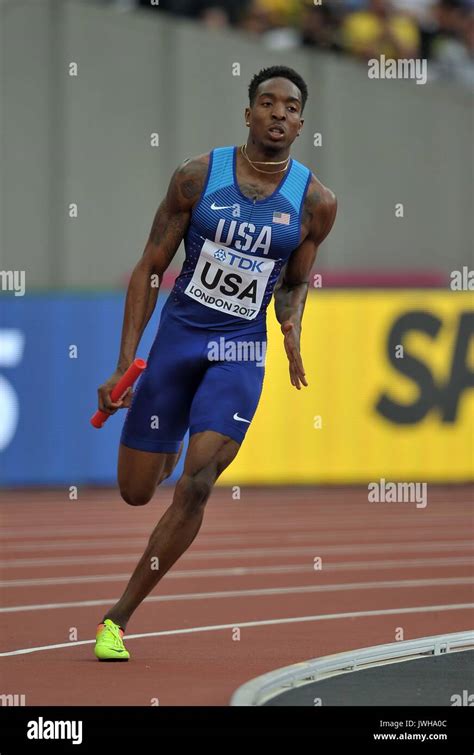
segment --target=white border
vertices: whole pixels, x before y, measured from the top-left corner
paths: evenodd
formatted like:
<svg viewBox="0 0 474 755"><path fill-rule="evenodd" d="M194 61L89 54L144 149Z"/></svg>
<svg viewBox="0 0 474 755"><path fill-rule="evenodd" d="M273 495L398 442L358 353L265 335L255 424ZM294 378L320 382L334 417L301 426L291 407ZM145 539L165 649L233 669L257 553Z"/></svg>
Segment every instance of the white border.
<svg viewBox="0 0 474 755"><path fill-rule="evenodd" d="M302 686L331 677L382 665L412 660L418 658L444 654L453 651L474 649L474 631L469 631L428 637L359 649L314 659L277 669L248 681L234 692L230 701L230 706L262 706L271 699L290 689Z"/></svg>

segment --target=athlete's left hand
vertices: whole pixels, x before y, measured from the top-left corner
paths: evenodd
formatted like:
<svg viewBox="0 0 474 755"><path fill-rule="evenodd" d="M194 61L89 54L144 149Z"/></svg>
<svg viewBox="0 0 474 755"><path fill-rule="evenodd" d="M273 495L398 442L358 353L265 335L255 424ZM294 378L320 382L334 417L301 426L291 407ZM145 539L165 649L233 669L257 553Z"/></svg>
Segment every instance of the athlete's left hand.
<svg viewBox="0 0 474 755"><path fill-rule="evenodd" d="M300 351L300 334L295 325L290 319L281 324L281 330L284 335L284 343L285 349L289 362L289 370L291 383L300 391L301 385L308 386L306 379Z"/></svg>

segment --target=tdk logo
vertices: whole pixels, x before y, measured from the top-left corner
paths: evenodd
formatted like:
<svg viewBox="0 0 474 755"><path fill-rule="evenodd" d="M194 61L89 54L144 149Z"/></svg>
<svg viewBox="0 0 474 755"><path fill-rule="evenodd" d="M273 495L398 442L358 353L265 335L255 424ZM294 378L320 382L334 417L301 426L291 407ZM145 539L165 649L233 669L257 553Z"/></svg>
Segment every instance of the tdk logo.
<svg viewBox="0 0 474 755"><path fill-rule="evenodd" d="M219 249L214 253L214 257L221 261L225 261L229 256L230 260L228 262L229 266L243 270L248 270L252 272L262 272L262 265L265 260L251 259L240 256L230 250Z"/></svg>

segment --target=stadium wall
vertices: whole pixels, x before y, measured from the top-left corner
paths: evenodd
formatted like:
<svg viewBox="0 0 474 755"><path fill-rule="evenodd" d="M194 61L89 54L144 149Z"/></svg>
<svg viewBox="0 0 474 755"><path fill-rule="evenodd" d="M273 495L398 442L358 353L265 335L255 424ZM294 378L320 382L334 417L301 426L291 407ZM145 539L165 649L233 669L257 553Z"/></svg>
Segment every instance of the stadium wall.
<svg viewBox="0 0 474 755"><path fill-rule="evenodd" d="M175 167L186 158L220 145L241 143L246 136L243 116L249 80L259 68L280 62L294 66L307 80L310 91L302 137L295 143L294 156L307 164L339 197L337 224L319 256L319 269L413 269L450 271L472 263L472 93L440 82L420 86L414 81L369 81L366 69L350 59L303 50L274 54L236 30L213 32L192 22L143 12L126 13L67 0L3 0L0 4L0 268L26 270L28 288L118 288L141 253L156 209ZM403 217L396 217L395 205L403 203ZM322 146L314 146L316 133L322 134ZM152 134L158 134L159 146L151 146Z"/></svg>

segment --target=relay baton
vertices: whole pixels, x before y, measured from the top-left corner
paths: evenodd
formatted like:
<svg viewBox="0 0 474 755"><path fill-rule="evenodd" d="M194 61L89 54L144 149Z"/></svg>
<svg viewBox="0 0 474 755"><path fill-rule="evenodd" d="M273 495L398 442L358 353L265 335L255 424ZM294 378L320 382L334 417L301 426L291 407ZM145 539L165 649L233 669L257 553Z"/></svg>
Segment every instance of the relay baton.
<svg viewBox="0 0 474 755"><path fill-rule="evenodd" d="M142 359L135 359L111 391L110 397L113 402L117 402L128 388L132 386L136 380L146 367L147 365L146 361ZM111 415L98 409L89 422L96 428L99 430Z"/></svg>

